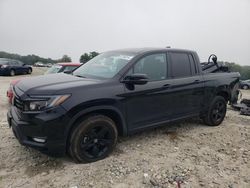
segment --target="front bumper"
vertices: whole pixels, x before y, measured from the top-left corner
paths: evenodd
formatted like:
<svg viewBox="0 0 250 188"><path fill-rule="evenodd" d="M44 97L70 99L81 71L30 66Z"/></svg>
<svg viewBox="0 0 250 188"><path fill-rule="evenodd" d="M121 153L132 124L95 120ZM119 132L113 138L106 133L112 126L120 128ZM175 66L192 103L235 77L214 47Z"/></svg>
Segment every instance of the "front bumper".
<svg viewBox="0 0 250 188"><path fill-rule="evenodd" d="M30 121L25 121L20 119L20 115L17 108L12 106L7 115L8 124L12 129L15 136L22 145L28 146L38 150L44 153L55 156L61 156L65 154L66 150L66 139L65 130L67 123L69 120L65 114L65 110L62 108L56 110L57 114L54 112L43 114L34 115L34 116L30 118ZM45 143L41 143L34 140L34 138L41 138L45 139Z"/></svg>

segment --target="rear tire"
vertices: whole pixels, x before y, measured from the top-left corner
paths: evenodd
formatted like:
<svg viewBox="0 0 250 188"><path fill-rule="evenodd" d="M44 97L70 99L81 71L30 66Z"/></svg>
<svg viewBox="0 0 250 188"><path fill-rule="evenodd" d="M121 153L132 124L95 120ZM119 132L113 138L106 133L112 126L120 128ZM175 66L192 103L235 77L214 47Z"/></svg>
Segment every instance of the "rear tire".
<svg viewBox="0 0 250 188"><path fill-rule="evenodd" d="M243 84L242 89L247 90L249 89L249 86L248 85L244 85Z"/></svg>
<svg viewBox="0 0 250 188"><path fill-rule="evenodd" d="M32 72L31 68L29 68L27 72L27 74L31 74Z"/></svg>
<svg viewBox="0 0 250 188"><path fill-rule="evenodd" d="M207 113L204 118L203 116L203 121L206 125L213 126L217 126L221 124L225 117L227 108L227 104L225 99L221 96L216 96L213 100L209 108Z"/></svg>
<svg viewBox="0 0 250 188"><path fill-rule="evenodd" d="M15 70L11 69L10 72L10 76L15 76Z"/></svg>
<svg viewBox="0 0 250 188"><path fill-rule="evenodd" d="M79 163L88 162L94 162L103 159L109 155L113 150L117 142L118 133L115 124L111 118L101 115L93 115L86 118L85 120L81 121L73 131L71 135L69 144L68 151L73 160Z"/></svg>

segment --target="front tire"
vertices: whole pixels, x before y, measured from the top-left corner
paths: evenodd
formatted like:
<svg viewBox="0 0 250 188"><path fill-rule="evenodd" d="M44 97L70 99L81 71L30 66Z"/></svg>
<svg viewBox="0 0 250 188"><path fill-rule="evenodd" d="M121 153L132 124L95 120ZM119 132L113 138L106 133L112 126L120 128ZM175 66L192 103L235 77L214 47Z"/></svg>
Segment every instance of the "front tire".
<svg viewBox="0 0 250 188"><path fill-rule="evenodd" d="M206 125L213 126L217 126L221 124L225 117L227 108L227 104L225 99L221 96L216 96L213 100L210 106L209 107L208 111L204 118L203 117L203 121Z"/></svg>
<svg viewBox="0 0 250 188"><path fill-rule="evenodd" d="M11 75L9 76L15 76L15 70L11 69L9 74Z"/></svg>
<svg viewBox="0 0 250 188"><path fill-rule="evenodd" d="M106 116L100 115L94 115L88 117L77 125L77 126L73 131L70 138L70 142L68 148L69 153L73 159L77 162L81 163L86 162L94 162L103 159L109 155L113 150L117 142L118 133L115 124L112 119Z"/></svg>
<svg viewBox="0 0 250 188"><path fill-rule="evenodd" d="M27 74L31 74L32 73L32 69L30 67L27 72Z"/></svg>

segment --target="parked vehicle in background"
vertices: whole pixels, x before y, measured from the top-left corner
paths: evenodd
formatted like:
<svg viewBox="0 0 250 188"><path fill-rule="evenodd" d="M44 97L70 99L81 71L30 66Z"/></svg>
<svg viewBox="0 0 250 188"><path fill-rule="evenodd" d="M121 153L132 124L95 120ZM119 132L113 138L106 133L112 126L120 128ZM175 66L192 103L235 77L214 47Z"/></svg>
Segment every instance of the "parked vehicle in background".
<svg viewBox="0 0 250 188"><path fill-rule="evenodd" d="M52 67L54 65L52 63L48 63L44 65L47 67Z"/></svg>
<svg viewBox="0 0 250 188"><path fill-rule="evenodd" d="M203 73L197 53L192 51L165 48L155 49L147 48L145 49L130 49L107 52L97 56L78 68L71 74L55 74L23 79L14 86L14 103L8 113L8 122L18 140L21 144L35 148L45 153L60 155L67 153L77 162L93 162L107 157L113 150L117 142L118 135L125 135L166 124L168 122L194 117L200 117L207 126L219 126L224 119L227 108L227 102L230 101L239 84L239 73L220 72ZM216 58L212 60L216 63Z"/></svg>
<svg viewBox="0 0 250 188"><path fill-rule="evenodd" d="M46 67L46 64L45 64L41 62L36 62L36 64L35 62L33 66L36 67Z"/></svg>
<svg viewBox="0 0 250 188"><path fill-rule="evenodd" d="M248 80L241 80L240 83L240 87L241 89L245 89L246 90L250 88L250 79Z"/></svg>
<svg viewBox="0 0 250 188"><path fill-rule="evenodd" d="M61 72L69 73L73 71L77 68L83 64L81 63L74 63L68 62L70 63L59 63L55 64L48 69L45 73L46 74L60 73Z"/></svg>
<svg viewBox="0 0 250 188"><path fill-rule="evenodd" d="M4 58L0 58L0 75L8 75L13 76L19 74L31 74L32 72L32 67L28 65L27 65L22 62L18 60L8 59Z"/></svg>
<svg viewBox="0 0 250 188"><path fill-rule="evenodd" d="M54 65L49 69L48 70L45 74L50 74L64 72L69 73L76 69L77 68L81 65L83 64L81 63L59 63L55 65ZM17 79L12 81L11 80L10 86L7 91L7 97L9 98L8 100L10 104L12 103L13 93L13 86L17 84L21 79Z"/></svg>

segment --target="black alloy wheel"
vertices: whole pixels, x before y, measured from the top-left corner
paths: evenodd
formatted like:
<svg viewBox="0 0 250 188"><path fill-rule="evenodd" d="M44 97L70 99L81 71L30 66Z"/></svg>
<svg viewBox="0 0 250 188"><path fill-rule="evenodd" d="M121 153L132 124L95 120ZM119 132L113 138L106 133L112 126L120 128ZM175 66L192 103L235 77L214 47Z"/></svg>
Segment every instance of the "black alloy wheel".
<svg viewBox="0 0 250 188"><path fill-rule="evenodd" d="M215 123L221 122L224 118L226 112L226 108L225 104L221 101L217 101L215 104L213 109L212 110L212 121Z"/></svg>
<svg viewBox="0 0 250 188"><path fill-rule="evenodd" d="M209 108L207 113L203 118L204 123L210 126L217 126L221 124L225 117L227 108L227 104L225 99L221 96L216 96L213 100Z"/></svg>
<svg viewBox="0 0 250 188"><path fill-rule="evenodd" d="M118 135L116 127L114 122L108 117L101 115L95 115L87 118L78 125L74 130L72 134L70 139L70 143L68 149L69 153L74 160L81 163L84 162L93 162L104 158L108 156L113 150L116 144Z"/></svg>
<svg viewBox="0 0 250 188"><path fill-rule="evenodd" d="M104 126L100 125L90 129L82 137L81 141L79 142L79 146L81 150L81 154L93 159L104 155L108 150L108 149L112 144L114 138L113 137L113 131L108 128Z"/></svg>

